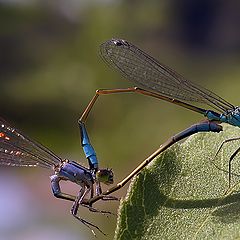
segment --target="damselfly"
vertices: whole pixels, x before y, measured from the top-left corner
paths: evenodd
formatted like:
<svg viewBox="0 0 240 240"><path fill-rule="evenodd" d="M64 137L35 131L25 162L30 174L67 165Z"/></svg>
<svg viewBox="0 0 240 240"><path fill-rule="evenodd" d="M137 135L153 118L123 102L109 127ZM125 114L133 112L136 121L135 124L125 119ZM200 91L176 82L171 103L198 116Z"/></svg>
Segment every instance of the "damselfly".
<svg viewBox="0 0 240 240"><path fill-rule="evenodd" d="M32 140L0 118L0 164L10 166L42 167L52 169L54 173L51 177L51 185L52 191L55 197L67 200L74 202L71 209L72 215L91 230L95 236L94 228L103 233L97 226L85 220L77 215L79 206L87 207L90 211L103 213L106 214L110 214L110 212L97 210L87 203L86 197L93 198L94 196L94 185L96 185L95 190L95 195L100 195L102 191L100 183L109 184L113 184L113 173L111 169L99 169L96 154L90 142L84 122L79 121L79 124L81 136L81 142L84 152L89 163L89 168L84 167L78 163L67 159L63 159L44 146ZM63 180L70 181L80 186L80 189L76 197L75 196L61 192L60 186L59 182ZM112 196L105 198L107 200L117 200Z"/></svg>

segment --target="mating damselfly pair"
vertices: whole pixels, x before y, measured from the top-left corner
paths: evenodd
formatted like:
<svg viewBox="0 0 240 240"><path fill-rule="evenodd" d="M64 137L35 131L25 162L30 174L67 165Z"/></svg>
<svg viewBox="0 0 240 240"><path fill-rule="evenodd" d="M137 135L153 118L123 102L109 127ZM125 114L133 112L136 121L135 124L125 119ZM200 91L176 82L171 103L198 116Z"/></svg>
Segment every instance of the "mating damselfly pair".
<svg viewBox="0 0 240 240"><path fill-rule="evenodd" d="M71 212L74 217L91 229L95 235L94 228L103 233L97 226L84 219L78 215L78 210L79 206L87 207L90 211L104 213L108 214L109 212L97 210L91 205L99 200L118 200L110 195L125 185L134 176L138 173L150 162L158 155L175 143L193 134L200 132L222 132L221 122L240 127L240 108L236 107L212 92L189 81L168 67L162 64L132 44L124 40L118 39L113 39L103 43L100 47L100 55L108 64L123 74L126 78L132 82L133 87L122 89L113 89L97 90L95 95L89 103L78 122L81 136L81 142L85 155L88 160L89 167L87 168L74 161L63 159L44 146L30 139L2 119L0 121L0 164L14 166L26 166L33 167L37 166L50 168L55 172L51 177L51 183L52 191L55 197L65 199L73 202ZM96 154L90 142L85 125L87 118L99 96L117 93L128 93L130 92L137 93L152 97L173 103L199 113L205 116L208 120L193 125L181 132L170 138L119 183L103 192L101 188L101 182L108 185L113 183L113 173L111 169L104 168L104 169L99 168ZM61 192L59 181L68 180L80 186L78 194L74 196ZM208 105L210 109L204 109L188 103L193 102L202 103ZM229 184L231 179L231 160L229 163ZM234 156L240 151L240 147L233 155Z"/></svg>

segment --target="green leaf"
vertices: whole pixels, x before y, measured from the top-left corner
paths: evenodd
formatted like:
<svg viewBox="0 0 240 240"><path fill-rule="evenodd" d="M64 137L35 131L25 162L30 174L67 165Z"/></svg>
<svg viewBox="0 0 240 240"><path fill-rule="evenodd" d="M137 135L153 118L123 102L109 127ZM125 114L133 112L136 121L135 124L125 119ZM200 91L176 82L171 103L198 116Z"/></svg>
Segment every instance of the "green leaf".
<svg viewBox="0 0 240 240"><path fill-rule="evenodd" d="M115 234L115 239L123 240L138 239L212 239L240 239L240 199L239 188L240 162L237 155L232 162L232 175L231 188L228 189L228 164L230 156L238 147L240 142L236 141L226 143L215 159L214 157L219 147L224 140L234 137L240 136L240 128L224 125L224 131L220 133L198 133L188 138L185 142L176 144L167 150L156 159L135 178L130 185L126 198L121 201L118 218L118 222ZM226 190L229 190L227 195Z"/></svg>

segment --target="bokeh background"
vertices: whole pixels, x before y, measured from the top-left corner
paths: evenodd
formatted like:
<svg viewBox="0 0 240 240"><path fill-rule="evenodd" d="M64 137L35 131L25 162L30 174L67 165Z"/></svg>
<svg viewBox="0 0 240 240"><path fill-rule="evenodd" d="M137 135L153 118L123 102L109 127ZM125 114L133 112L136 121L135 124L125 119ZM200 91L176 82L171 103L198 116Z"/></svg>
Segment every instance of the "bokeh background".
<svg viewBox="0 0 240 240"><path fill-rule="evenodd" d="M68 1L26 0L0 0L0 115L32 138L42 143L61 156L78 161L87 166L80 144L77 121L96 89L103 88L122 88L132 86L129 82L107 67L98 56L98 48L101 43L113 37L127 39L146 51L164 63L170 66L186 77L210 89L235 104L239 102L240 52L240 3L236 1L199 0L195 1L185 0L142 1L126 0L119 1L109 0L72 0ZM87 124L88 130L102 167L113 167L116 182L124 177L171 135L200 120L202 116L168 103L134 94L104 96L100 98L90 115ZM51 193L49 176L53 173L44 169L35 169L0 167L0 239L8 240L17 239L56 239L61 240L92 239L93 237L86 227L76 221L70 214L71 203L53 198ZM112 239L116 222L116 216L106 217L81 209L80 214L85 218L96 224L109 235L105 238L98 233L98 239ZM103 202L95 205L99 208L117 213L118 203ZM72 184L63 183L63 189L67 192L74 193L79 189ZM124 196L127 186L117 194L117 196Z"/></svg>

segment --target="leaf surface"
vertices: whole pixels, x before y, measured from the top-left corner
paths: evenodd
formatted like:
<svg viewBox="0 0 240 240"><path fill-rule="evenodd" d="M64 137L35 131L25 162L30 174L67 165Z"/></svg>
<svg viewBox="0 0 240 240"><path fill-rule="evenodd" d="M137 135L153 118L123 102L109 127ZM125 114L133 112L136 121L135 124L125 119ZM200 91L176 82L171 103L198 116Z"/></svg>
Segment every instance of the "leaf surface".
<svg viewBox="0 0 240 240"><path fill-rule="evenodd" d="M235 239L240 238L240 198L239 189L240 163L239 158L240 154L236 156L232 162L232 175L231 188L228 189L228 165L229 159L233 152L239 147L240 141L234 141L225 144L215 159L214 157L219 147L224 140L234 137L240 136L240 128L224 125L224 131L220 133L198 133L188 138L185 142L176 144L168 149L157 158L135 178L130 185L126 198L122 200L119 209L118 222L115 234L115 239L123 240L136 239L209 239Z"/></svg>

